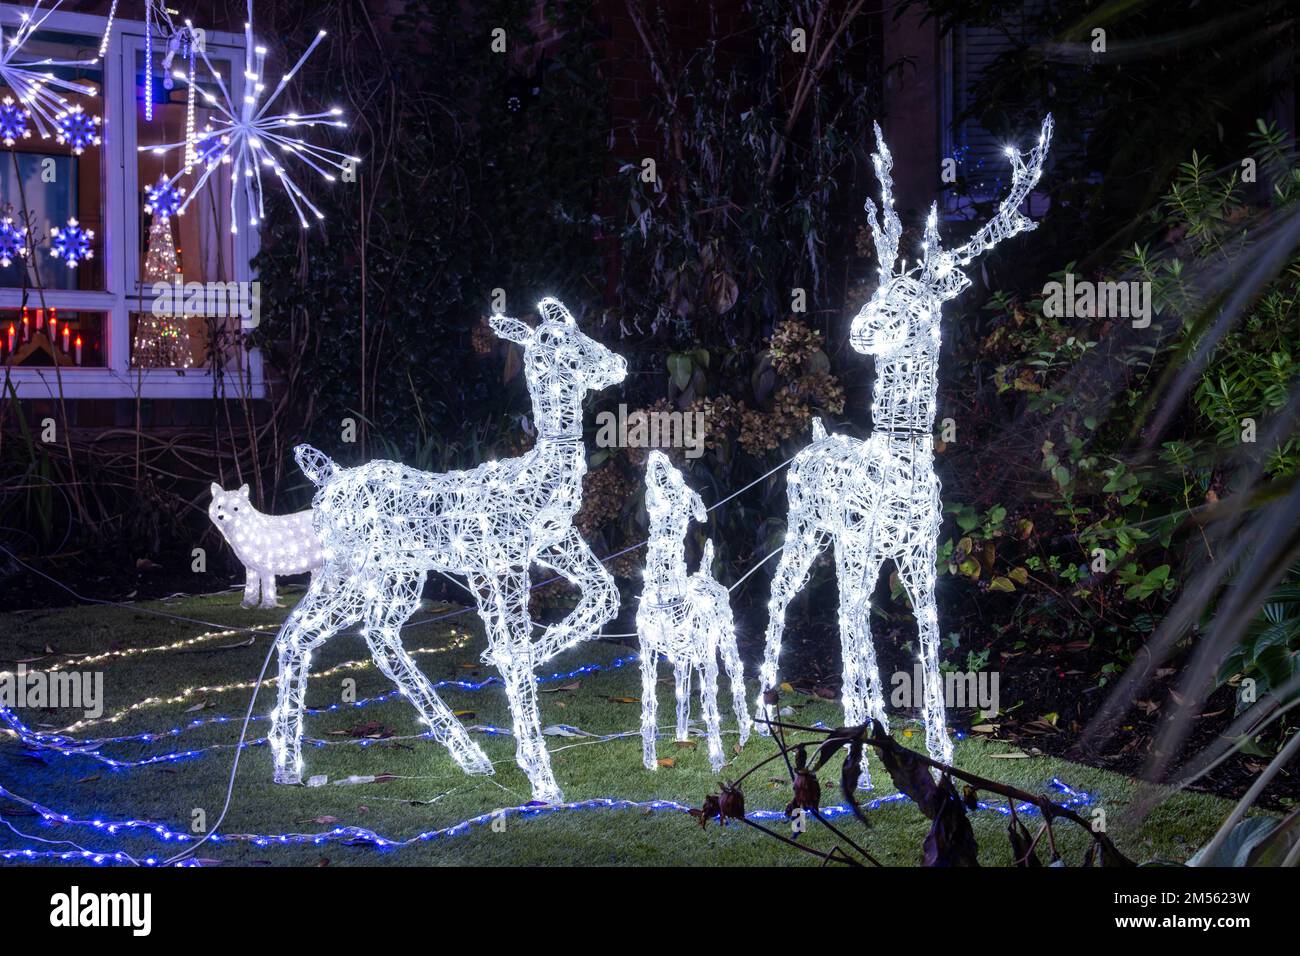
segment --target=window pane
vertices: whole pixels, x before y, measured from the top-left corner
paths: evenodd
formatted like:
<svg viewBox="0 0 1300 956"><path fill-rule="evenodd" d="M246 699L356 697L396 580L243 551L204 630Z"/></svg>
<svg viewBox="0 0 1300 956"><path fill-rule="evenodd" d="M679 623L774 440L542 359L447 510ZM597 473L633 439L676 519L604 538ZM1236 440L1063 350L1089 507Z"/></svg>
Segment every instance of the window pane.
<svg viewBox="0 0 1300 956"><path fill-rule="evenodd" d="M234 278L233 245L229 227L230 182L229 167L218 165L196 195L190 195L207 168L201 161L193 164L189 173L184 175L185 153L184 144L186 137L188 88L184 80L175 80L172 89L168 90L156 55L152 87L154 104L153 117L146 121L144 113L144 54L137 57L136 125L138 140L138 180L140 192L136 205L141 241L139 256L142 295L148 295L151 287L157 281L175 281L177 272L184 282L228 281ZM162 217L144 212L150 188L157 186L162 178L185 190L183 212L170 217L175 266L167 275L153 268L163 261L156 253L151 263L150 245L163 239L154 219ZM198 94L195 99L194 129L199 136L214 126L215 109L205 108L206 68L200 59L197 70ZM209 55L215 68L229 78L231 64ZM174 68L185 70L187 62L178 56ZM157 152L156 147L174 146Z"/></svg>
<svg viewBox="0 0 1300 956"><path fill-rule="evenodd" d="M13 59L10 67L48 58L55 62L31 67L33 74L52 74L55 80L37 84L15 81L21 90L0 84L0 136L14 142L0 154L0 204L16 229L28 228L35 249L34 262L23 256L8 255L9 266L0 266L0 287L36 286L35 268L45 289L104 290L102 163L102 147L97 141L102 133L102 66L85 62L96 56L99 39L41 30L27 39ZM67 134L62 145L56 140L61 131ZM60 114L66 114L66 129L60 124Z"/></svg>
<svg viewBox="0 0 1300 956"><path fill-rule="evenodd" d="M105 313L52 308L47 310L34 307L0 310L0 352L6 365L17 367L52 367L57 363L63 370L82 367L105 367L104 334L107 325Z"/></svg>

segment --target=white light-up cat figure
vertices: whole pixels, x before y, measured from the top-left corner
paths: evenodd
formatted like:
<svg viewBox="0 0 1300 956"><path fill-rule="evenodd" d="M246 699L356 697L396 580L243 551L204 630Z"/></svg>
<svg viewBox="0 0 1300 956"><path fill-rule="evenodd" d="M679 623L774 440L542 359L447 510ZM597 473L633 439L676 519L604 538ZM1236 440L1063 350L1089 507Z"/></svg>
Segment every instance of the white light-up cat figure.
<svg viewBox="0 0 1300 956"><path fill-rule="evenodd" d="M789 515L784 551L773 579L761 689L776 687L784 617L790 601L803 586L815 557L833 543L839 589L845 726L856 726L873 717L888 727L880 678L870 632L870 600L883 560L892 559L918 622L927 748L932 757L950 763L954 749L948 735L938 652L940 638L934 593L937 539L941 520L940 486L932 464L942 303L960 294L971 282L959 268L1000 241L1035 227L1018 209L1039 180L1053 129L1051 115L1044 120L1037 146L1024 156L1008 146L1013 181L995 216L961 247L944 251L939 242L936 205L931 207L917 266L895 270L901 227L892 196L891 157L877 125L874 164L882 195L882 221L878 221L874 202L865 202L878 258L880 286L852 322L850 340L855 351L877 357L872 408L873 432L864 442L844 435L827 435L819 420L814 420L813 442L795 458L787 476ZM759 712L774 717L759 697Z"/></svg>
<svg viewBox="0 0 1300 956"><path fill-rule="evenodd" d="M235 491L226 491L212 482L209 516L246 569L246 581L243 600L243 607L277 608L276 576L312 572L314 577L323 560L320 544L314 531L312 511L308 510L286 515L268 515L256 510L249 499L249 486L245 484Z"/></svg>
<svg viewBox="0 0 1300 956"><path fill-rule="evenodd" d="M539 715L534 668L576 643L591 636L618 613L619 597L612 578L573 527L587 465L582 426L582 402L585 394L623 381L626 361L584 334L560 301L546 298L537 306L542 322L534 329L512 317L492 316L495 333L522 346L537 435L535 447L521 457L486 463L470 471L429 474L386 460L354 468L341 468L308 445L295 450L298 463L318 488L313 507L325 557L323 574L336 583L328 591L313 584L279 634L279 695L269 736L277 783L296 783L301 779L304 696L312 649L343 627L358 621L378 666L420 710L424 721L467 773L491 773L492 765L401 646L399 629L419 606L425 575L431 570L467 576L490 642L484 658L500 669L512 714L518 763L530 780L534 799L554 803L564 799L552 773ZM534 643L527 603L532 563L553 569L583 592L575 608Z"/></svg>
<svg viewBox="0 0 1300 956"><path fill-rule="evenodd" d="M650 522L644 585L636 617L643 684L642 703L643 763L648 770L657 769L657 667L660 654L668 660L674 671L676 700L676 740L688 741L692 672L698 672L702 715L706 727L710 764L716 773L726 762L721 740L718 704L718 659L720 654L729 678L742 747L753 727L744 695L743 666L738 653L728 589L714 579L710 571L713 555L712 540L705 543L699 571L688 575L684 555L684 539L691 517L703 523L708 515L698 494L686 486L681 474L661 451L650 451L647 462L645 503Z"/></svg>

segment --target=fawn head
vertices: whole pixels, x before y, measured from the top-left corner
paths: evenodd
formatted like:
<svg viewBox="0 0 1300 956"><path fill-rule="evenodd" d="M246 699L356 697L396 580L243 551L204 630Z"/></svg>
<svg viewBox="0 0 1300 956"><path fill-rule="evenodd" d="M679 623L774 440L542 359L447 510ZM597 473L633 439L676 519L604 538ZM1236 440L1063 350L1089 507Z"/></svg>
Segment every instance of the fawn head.
<svg viewBox="0 0 1300 956"><path fill-rule="evenodd" d="M646 478L646 507L652 522L657 516L670 518L687 513L701 524L707 520L707 512L699 494L685 484L681 472L673 466L665 454L658 450L652 450L647 457ZM683 526L689 519L683 518Z"/></svg>

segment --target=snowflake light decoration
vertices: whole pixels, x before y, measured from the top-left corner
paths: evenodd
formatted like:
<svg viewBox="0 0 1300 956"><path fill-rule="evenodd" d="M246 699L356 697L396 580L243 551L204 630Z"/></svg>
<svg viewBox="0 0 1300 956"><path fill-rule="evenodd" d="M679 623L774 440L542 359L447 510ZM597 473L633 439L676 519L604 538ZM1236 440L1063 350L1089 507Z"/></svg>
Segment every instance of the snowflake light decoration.
<svg viewBox="0 0 1300 956"><path fill-rule="evenodd" d="M255 509L249 499L249 486L245 484L235 491L225 491L216 483L211 484L212 499L208 510L210 518L246 569L246 581L242 605L247 608L258 606L265 608L277 608L276 576L311 572L314 578L322 562L321 546L313 528L313 513L309 510L286 515L267 515Z"/></svg>
<svg viewBox="0 0 1300 956"><path fill-rule="evenodd" d="M294 157L331 182L337 179L330 169L341 171L359 164L360 158L335 150L317 146L296 135L298 128L325 125L346 128L339 109L307 114L274 114L269 111L327 33L320 31L289 72L283 75L267 96L264 78L266 47L254 43L251 0L244 32L246 41L243 96L236 102L233 83L229 85L203 49L198 50L220 95L200 90L205 102L216 111L215 129L199 139L207 144L204 168L182 206L182 212L219 166L229 167L232 186L230 197L231 233L239 232L239 211L242 206L248 226L256 227L265 216L263 181L264 170L278 178L304 229L309 226L308 214L320 220L324 216L288 173L280 157ZM194 135L185 141L148 147L158 154L189 147L193 161ZM172 74L175 78L192 84L192 76L178 69Z"/></svg>
<svg viewBox="0 0 1300 956"><path fill-rule="evenodd" d="M5 216L0 222L0 267L8 268L16 257L23 257L27 256L26 240L27 230L25 226L15 226L13 219Z"/></svg>
<svg viewBox="0 0 1300 956"><path fill-rule="evenodd" d="M157 184L153 186L146 186L146 202L144 206L144 212L166 218L176 214L180 208L186 192L185 188L178 185L164 174L160 174Z"/></svg>
<svg viewBox="0 0 1300 956"><path fill-rule="evenodd" d="M698 494L686 485L682 475L661 451L650 451L647 461L645 502L650 522L643 590L636 617L643 684L641 719L644 767L657 770L657 667L660 654L673 666L676 698L676 740L688 741L692 674L699 676L701 708L706 728L711 768L716 772L727 762L721 740L718 704L718 659L721 655L728 675L742 747L753 727L745 699L742 663L738 652L728 589L711 577L713 541L706 542L698 572L687 575L683 543L691 517L703 523L708 515Z"/></svg>
<svg viewBox="0 0 1300 956"><path fill-rule="evenodd" d="M75 269L80 262L94 257L93 247L94 231L82 228L75 218L70 218L64 228L52 227L50 231L51 235L51 256L63 259L68 268Z"/></svg>
<svg viewBox="0 0 1300 956"><path fill-rule="evenodd" d="M99 131L101 121L100 117L87 114L81 105L77 104L60 113L56 118L58 126L57 140L60 144L69 145L75 155L81 155L87 146L99 146L102 141Z"/></svg>
<svg viewBox="0 0 1300 956"><path fill-rule="evenodd" d="M31 133L28 123L31 114L27 109L15 103L11 96L5 96L0 103L0 141L7 147L11 147L20 139L30 138Z"/></svg>
<svg viewBox="0 0 1300 956"><path fill-rule="evenodd" d="M934 592L937 539L941 520L940 484L932 466L942 305L971 284L960 268L1001 240L1035 227L1018 209L1039 180L1054 126L1050 114L1044 121L1037 146L1025 155L1008 148L1013 182L996 215L962 246L946 251L939 243L936 205L929 212L918 266L895 270L902 229L892 195L891 156L877 125L873 162L882 193L882 226L874 202L865 202L879 264L880 286L852 322L850 343L856 351L877 357L872 407L873 431L867 440L828 434L814 418L813 442L794 459L787 476L789 513L785 546L772 585L761 688L774 689L786 608L805 582L814 559L829 543L834 545L840 601L839 618L842 644L844 725L862 725L870 716L888 727L883 693L870 631L870 600L883 560L893 560L918 622L927 749L933 758L951 763L953 749L947 730L939 651L940 636Z"/></svg>
<svg viewBox="0 0 1300 956"><path fill-rule="evenodd" d="M584 334L561 302L545 298L537 308L543 320L535 330L518 320L495 314L490 322L497 335L521 345L537 434L535 446L521 457L485 463L469 471L429 474L386 460L344 469L310 446L299 446L294 455L305 474L319 487L312 506L325 560L321 572L280 630L278 698L268 736L278 783L300 782L305 689L312 650L333 634L358 620L378 666L418 708L433 734L467 773L491 773L492 765L401 646L400 627L420 605L424 579L429 570L467 576L490 642L483 659L499 668L512 714L517 762L529 777L534 799L554 803L564 799L552 771L540 722L535 668L595 632L617 613L619 599L613 580L571 523L580 505L587 460L582 428L584 395L624 380L626 361ZM532 564L551 568L583 592L573 611L534 642L528 600Z"/></svg>
<svg viewBox="0 0 1300 956"><path fill-rule="evenodd" d="M23 56L23 46L61 4L59 0L42 13L42 1L37 0L30 11L21 13L19 26L7 37L0 27L0 84L12 90L28 112L42 138L48 138L59 131L59 116L69 111L70 105L63 92L93 97L99 93L93 85L63 79L55 74L49 67L67 66L78 67L95 65L99 59L73 60L48 58L28 59Z"/></svg>

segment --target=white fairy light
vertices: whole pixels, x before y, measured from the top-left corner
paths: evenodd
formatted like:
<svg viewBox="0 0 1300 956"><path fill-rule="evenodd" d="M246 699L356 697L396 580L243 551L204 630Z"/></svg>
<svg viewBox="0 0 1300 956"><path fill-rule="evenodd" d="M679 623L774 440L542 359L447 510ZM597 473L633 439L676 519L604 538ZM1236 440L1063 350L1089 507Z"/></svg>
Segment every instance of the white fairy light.
<svg viewBox="0 0 1300 956"><path fill-rule="evenodd" d="M112 0L106 21L105 28L98 51L98 55L101 59L105 57L110 43L112 31L114 23L118 0ZM149 8L149 0L146 0L146 8Z"/></svg>
<svg viewBox="0 0 1300 956"><path fill-rule="evenodd" d="M323 220L323 214L287 172L277 153L300 160L328 181L336 181L332 170L344 171L361 163L359 158L337 150L317 146L287 130L324 125L346 128L339 109L306 114L268 112L327 33L321 30L288 73L284 74L267 96L264 78L266 47L256 44L252 29L252 9L250 0L245 30L244 93L237 102L222 73L214 67L205 49L192 46L203 60L220 96L205 90L198 91L208 106L216 112L202 157L195 157L196 142L189 117L184 141L144 148L161 155L175 149L185 149L187 166L172 177L177 178L199 161L205 164L181 211L195 198L219 166L230 168L230 232L239 232L239 210L242 204L248 225L255 228L264 217L263 168L274 174L284 189L304 229L309 226L308 214ZM195 82L192 71L174 70L173 77L188 83L193 91Z"/></svg>
<svg viewBox="0 0 1300 956"><path fill-rule="evenodd" d="M69 112L70 103L58 90L94 98L99 91L93 86L63 79L48 68L63 66L92 66L99 62L97 58L86 60L71 60L43 58L33 60L22 58L24 45L62 3L58 0L42 13L42 1L37 0L30 11L20 13L20 23L9 37L0 28L0 84L10 88L30 114L42 138L47 138L59 132L59 118ZM94 124L99 124L99 117L92 117Z"/></svg>
<svg viewBox="0 0 1300 956"><path fill-rule="evenodd" d="M425 576L430 570L467 576L490 643L483 659L500 670L512 713L517 762L528 776L535 800L562 801L547 754L538 707L535 667L590 636L617 613L619 598L612 578L573 526L587 466L582 424L584 395L624 380L626 361L584 334L561 302L547 298L538 305L541 322L535 330L515 319L495 314L490 322L497 335L521 345L537 436L534 448L518 458L488 462L470 471L431 474L388 461L376 461L354 468L341 468L315 449L300 445L294 454L303 471L318 487L313 506L325 561L320 575L287 620L278 637L280 685L269 738L278 783L300 782L305 682L313 649L341 628L358 621L378 666L419 710L433 734L467 773L492 773L492 765L401 646L400 628L418 607ZM553 569L583 593L575 608L534 643L527 601L533 562Z"/></svg>
<svg viewBox="0 0 1300 956"><path fill-rule="evenodd" d="M235 491L226 491L212 482L209 516L246 569L243 607L277 608L275 576L312 572L313 582L323 561L321 546L313 527L313 513L309 510L286 515L267 515L254 508L249 499L249 486L245 484Z"/></svg>
<svg viewBox="0 0 1300 956"><path fill-rule="evenodd" d="M871 199L865 203L878 257L880 286L852 322L850 341L856 351L877 357L872 396L873 433L864 442L844 435L827 435L819 420L814 419L813 442L795 458L788 475L789 520L784 552L773 580L761 688L775 688L785 614L790 600L802 588L814 559L829 543L834 545L839 588L845 725L855 726L873 717L888 726L869 623L870 601L883 560L893 560L918 622L927 748L932 757L950 763L953 750L947 731L938 653L940 636L934 592L937 538L941 520L940 485L932 465L942 304L971 284L958 267L1003 240L1035 226L1017 210L1040 178L1053 127L1051 115L1044 120L1038 145L1026 155L1011 151L1012 184L996 215L966 243L950 251L940 248L935 205L927 218L920 264L895 271L902 228L894 207L891 172L892 158L876 125L877 151L872 158L881 189L883 223Z"/></svg>
<svg viewBox="0 0 1300 956"><path fill-rule="evenodd" d="M643 686L641 719L644 767L657 770L657 668L659 654L666 658L674 670L676 702L676 739L689 740L691 674L698 672L702 713L706 727L710 764L716 773L726 762L721 740L718 704L718 658L721 654L730 683L742 747L753 727L744 694L743 667L738 651L728 590L711 576L712 540L706 542L698 571L687 575L683 542L690 520L705 521L708 516L699 494L686 486L682 476L661 451L651 451L647 461L645 502L650 522L644 585L636 616Z"/></svg>

